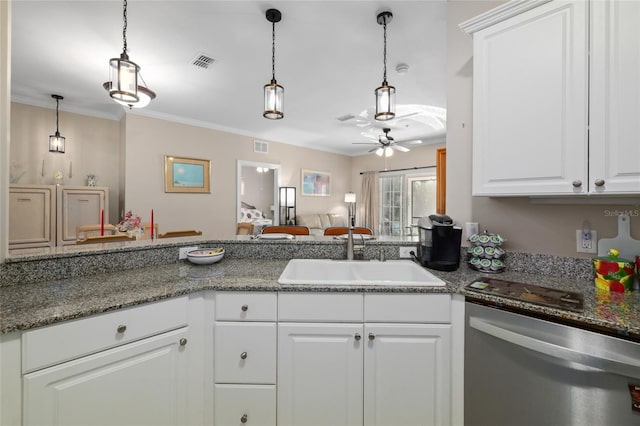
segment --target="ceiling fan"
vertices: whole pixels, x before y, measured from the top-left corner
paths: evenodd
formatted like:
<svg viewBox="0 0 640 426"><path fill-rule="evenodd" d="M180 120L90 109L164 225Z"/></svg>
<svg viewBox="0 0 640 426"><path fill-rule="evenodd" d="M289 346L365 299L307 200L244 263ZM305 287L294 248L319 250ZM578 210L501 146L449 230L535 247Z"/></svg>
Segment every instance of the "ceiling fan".
<svg viewBox="0 0 640 426"><path fill-rule="evenodd" d="M388 157L392 155L394 150L402 152L407 152L411 150L402 144L410 144L421 143L421 140L412 140L396 141L393 137L389 135L391 128L383 128L384 135L380 135L377 142L355 142L352 144L375 145L376 147L369 150L369 152L374 152L378 155Z"/></svg>

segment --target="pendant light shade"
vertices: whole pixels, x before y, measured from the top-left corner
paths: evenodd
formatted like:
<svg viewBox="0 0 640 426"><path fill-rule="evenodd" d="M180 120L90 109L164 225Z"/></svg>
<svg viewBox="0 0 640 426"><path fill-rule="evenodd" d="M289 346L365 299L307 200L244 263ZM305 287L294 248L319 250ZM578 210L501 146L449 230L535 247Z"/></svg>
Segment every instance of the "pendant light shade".
<svg viewBox="0 0 640 426"><path fill-rule="evenodd" d="M60 135L58 126L59 110L59 101L63 99L61 95L51 94L52 98L56 99L56 131L54 135L49 135L49 152L60 153L65 153L65 146L66 138Z"/></svg>
<svg viewBox="0 0 640 426"><path fill-rule="evenodd" d="M116 101L128 103L135 103L139 101L138 90L138 83L137 79L139 70L139 66L133 62L129 60L128 56L124 51L119 58L114 58L110 59L110 74L109 95Z"/></svg>
<svg viewBox="0 0 640 426"><path fill-rule="evenodd" d="M266 19L272 23L272 78L270 82L264 86L264 109L263 116L268 119L282 119L284 115L283 100L284 102L284 88L277 83L275 76L275 23L281 21L281 14L279 10L275 9L268 9L266 12Z"/></svg>
<svg viewBox="0 0 640 426"><path fill-rule="evenodd" d="M375 90L376 102L376 108L375 119L379 121L384 121L392 119L395 117L395 87L388 84L386 68L387 64L387 31L386 33L387 24L392 21L393 16L391 12L387 11L378 14L377 19L378 24L382 25L384 29L383 68L383 80L381 85Z"/></svg>
<svg viewBox="0 0 640 426"><path fill-rule="evenodd" d="M141 108L146 106L157 96L154 92L146 87L146 84L140 74L140 67L135 63L129 59L127 52L127 43L126 34L128 22L127 19L127 0L123 0L123 50L119 58L113 58L109 60L110 79L102 85L108 92L111 98L121 104L130 108Z"/></svg>

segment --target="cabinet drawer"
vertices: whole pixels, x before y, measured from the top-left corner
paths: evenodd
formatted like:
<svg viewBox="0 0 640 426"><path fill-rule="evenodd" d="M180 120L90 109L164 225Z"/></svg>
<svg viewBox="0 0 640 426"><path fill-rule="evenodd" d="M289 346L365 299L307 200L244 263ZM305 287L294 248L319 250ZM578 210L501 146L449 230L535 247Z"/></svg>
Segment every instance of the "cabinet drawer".
<svg viewBox="0 0 640 426"><path fill-rule="evenodd" d="M126 343L187 325L187 296L159 302L142 305L79 319L26 331L22 336L22 356L23 372L27 372L73 359Z"/></svg>
<svg viewBox="0 0 640 426"><path fill-rule="evenodd" d="M215 385L215 425L232 426L250 425L263 426L276 426L276 385Z"/></svg>
<svg viewBox="0 0 640 426"><path fill-rule="evenodd" d="M279 293L278 298L278 315L279 321L286 321L309 322L317 321L322 322L363 322L363 299L362 294L354 293Z"/></svg>
<svg viewBox="0 0 640 426"><path fill-rule="evenodd" d="M277 333L276 323L257 323L215 322L215 347L214 374L216 383L235 383L276 384L276 347Z"/></svg>
<svg viewBox="0 0 640 426"><path fill-rule="evenodd" d="M277 315L277 294L274 292L269 293L239 292L217 292L215 296L215 318L219 321L276 321Z"/></svg>
<svg viewBox="0 0 640 426"><path fill-rule="evenodd" d="M365 322L389 322L412 323L449 323L451 320L451 296L448 294L364 294L364 316Z"/></svg>

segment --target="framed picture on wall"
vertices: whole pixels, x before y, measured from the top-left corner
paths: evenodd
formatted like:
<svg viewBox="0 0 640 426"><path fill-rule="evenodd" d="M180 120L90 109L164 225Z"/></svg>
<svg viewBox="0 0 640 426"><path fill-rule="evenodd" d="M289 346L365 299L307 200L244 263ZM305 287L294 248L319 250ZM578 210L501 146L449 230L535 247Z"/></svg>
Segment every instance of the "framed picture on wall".
<svg viewBox="0 0 640 426"><path fill-rule="evenodd" d="M211 164L210 160L205 160L172 156L165 155L165 193L210 193L210 186Z"/></svg>
<svg viewBox="0 0 640 426"><path fill-rule="evenodd" d="M330 196L331 192L330 191L331 177L330 173L319 171L308 170L302 169L301 174L302 178L301 180L302 196Z"/></svg>

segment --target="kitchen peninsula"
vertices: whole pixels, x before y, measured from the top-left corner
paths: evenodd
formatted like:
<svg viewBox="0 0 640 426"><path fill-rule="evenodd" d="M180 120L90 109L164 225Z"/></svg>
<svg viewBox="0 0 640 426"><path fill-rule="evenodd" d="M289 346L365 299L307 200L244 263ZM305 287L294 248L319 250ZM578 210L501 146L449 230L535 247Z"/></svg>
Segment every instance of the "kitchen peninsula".
<svg viewBox="0 0 640 426"><path fill-rule="evenodd" d="M289 357L301 327L313 327L312 341L321 342L323 338L313 321L331 324L331 334L341 330L350 348L364 334L367 350L401 335L404 326L412 335L421 329L417 342L431 342L438 355L426 364L407 363L409 370L432 374L439 392L430 399L430 413L438 416L435 424L458 424L463 408L455 403L462 389L461 354L464 297L522 311L633 338L640 336L640 322L637 317L638 297L634 293L624 301L626 310L596 300L586 263L578 259L551 259L527 254L511 253L511 269L500 278L585 292L585 310L579 314L467 291L465 286L482 275L462 264L456 272L431 271L447 284L440 287L281 285L276 281L291 257L344 259L345 242L328 238L260 241L246 237L222 241L192 237L148 244L114 243L90 252L74 252L67 248L55 254L31 253L11 256L2 266L0 337L3 386L22 388L24 401L15 401L15 407L26 406L23 411L3 407L3 416L13 416L26 425L41 422L54 410L52 382L68 383L65 376L98 372L105 361L120 368L126 360L158 355L158 366L144 373L181 384L175 388L190 396L187 401L175 393L162 396L172 402L166 406L187 417L172 418L165 410L153 410L158 401L144 399L139 403L149 411L163 413L176 424L225 424L227 418L238 420L249 411L255 419L264 409L269 418L275 418L276 403L265 407L250 407L237 401L275 401L275 393L286 397L288 378L275 376L276 353L283 354L277 361L281 372L289 371L304 360ZM236 352L265 360L260 354L274 354L262 376L243 377L244 367L232 378L217 376L215 371L237 371L217 364L226 359L236 366ZM180 246L225 247L225 257L214 265L196 265L177 259ZM415 246L416 241L367 240L364 259L376 259L383 248L387 259L398 259L399 246ZM293 418L304 406L278 406L278 419ZM535 265L544 262L550 271L561 269L574 276L551 277ZM353 370L344 366L345 377L362 379L362 370ZM282 331L277 352L275 339L266 338L276 327ZM368 312L378 312L379 319L367 319ZM319 320L324 315L338 315L334 320ZM414 391L424 396L427 389L419 386ZM90 397L78 399L91 408ZM119 386L104 378L114 392ZM403 375L396 362L393 374ZM31 412L28 407L35 405L45 407ZM126 367L123 372L142 379ZM363 392L352 388L358 400ZM223 336L244 336L230 341ZM217 403L215 411L210 405L212 397ZM73 404L72 412L84 413ZM11 364L22 357L24 363ZM378 302L385 309L376 311Z"/></svg>

